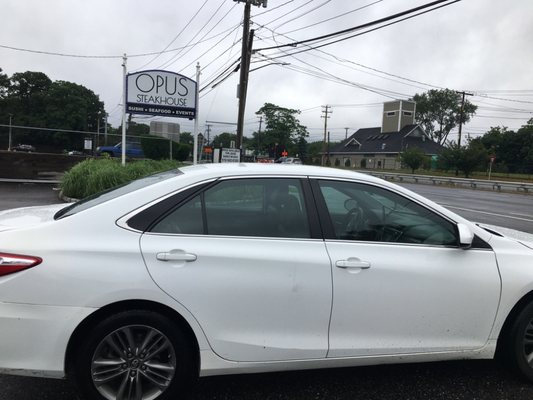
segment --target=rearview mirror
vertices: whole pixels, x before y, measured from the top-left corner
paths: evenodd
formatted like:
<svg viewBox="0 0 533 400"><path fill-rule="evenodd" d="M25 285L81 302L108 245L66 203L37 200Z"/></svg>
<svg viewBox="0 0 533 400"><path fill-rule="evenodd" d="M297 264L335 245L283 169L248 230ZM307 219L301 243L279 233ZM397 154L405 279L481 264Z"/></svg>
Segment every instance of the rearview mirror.
<svg viewBox="0 0 533 400"><path fill-rule="evenodd" d="M460 246L463 248L470 248L474 239L474 234L472 230L467 225L460 223L456 226L458 227L459 237Z"/></svg>

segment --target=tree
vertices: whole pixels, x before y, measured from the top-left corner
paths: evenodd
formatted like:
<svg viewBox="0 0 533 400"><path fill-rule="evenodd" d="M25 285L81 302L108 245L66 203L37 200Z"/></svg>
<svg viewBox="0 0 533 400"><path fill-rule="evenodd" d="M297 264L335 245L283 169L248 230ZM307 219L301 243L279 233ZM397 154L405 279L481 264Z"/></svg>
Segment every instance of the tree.
<svg viewBox="0 0 533 400"><path fill-rule="evenodd" d="M493 127L481 137L474 139L473 141L483 146L490 155L495 156L495 169L504 172L513 172L529 173L533 172L533 119L531 119L517 131L511 131L504 127Z"/></svg>
<svg viewBox="0 0 533 400"><path fill-rule="evenodd" d="M231 142L236 143L236 140L237 134L225 132L215 136L212 142L214 147L219 147L230 148L231 146Z"/></svg>
<svg viewBox="0 0 533 400"><path fill-rule="evenodd" d="M265 129L261 134L254 132L254 137L250 145L260 151L264 151L269 153L271 157L278 158L285 149L290 154L300 154L307 143L305 139L308 135L307 128L299 123L301 122L295 117L301 112L298 110L281 107L271 103L266 103L255 113L258 115L263 115L265 119Z"/></svg>
<svg viewBox="0 0 533 400"><path fill-rule="evenodd" d="M454 142L450 143L447 148L444 149L439 156L439 166L446 171L451 170L461 171L468 178L475 169L484 169L486 162L488 158L488 154L485 148L475 141L470 141L467 146L463 147Z"/></svg>
<svg viewBox="0 0 533 400"><path fill-rule="evenodd" d="M25 125L35 127L58 128L69 130L96 130L98 118L104 115L104 105L96 94L83 86L71 82L61 81L52 82L44 73L40 72L27 71L22 73L15 73L9 78L4 74L0 73L0 121L6 121L11 113L16 125ZM63 148L82 148L83 136L79 134L61 133L48 133L32 130L27 131L17 130L14 134L14 142L21 142L31 144L43 144Z"/></svg>
<svg viewBox="0 0 533 400"><path fill-rule="evenodd" d="M450 89L436 90L434 89L422 94L416 94L413 99L416 103L416 122L422 125L425 130L434 140L440 144L444 144L451 130L457 126L462 122L463 124L469 121L476 111L478 107L466 100L465 100L463 112L463 117L461 122L461 101L459 93Z"/></svg>
<svg viewBox="0 0 533 400"><path fill-rule="evenodd" d="M425 153L417 147L410 147L401 153L401 161L410 168L413 174L416 170L422 166L426 157Z"/></svg>

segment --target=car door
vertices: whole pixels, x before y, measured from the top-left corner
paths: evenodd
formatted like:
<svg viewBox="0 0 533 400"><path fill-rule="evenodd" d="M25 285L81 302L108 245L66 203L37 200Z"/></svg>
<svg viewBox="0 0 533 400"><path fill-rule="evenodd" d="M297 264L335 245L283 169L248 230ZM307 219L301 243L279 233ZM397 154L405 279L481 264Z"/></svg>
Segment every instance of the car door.
<svg viewBox="0 0 533 400"><path fill-rule="evenodd" d="M202 327L212 348L220 357L235 361L263 361L325 358L328 346L328 326L332 301L331 268L315 212L310 212L304 192L311 193L307 180L291 178L234 178L221 181L181 203L160 218L141 238L142 253L151 275L160 288L189 310Z"/></svg>
<svg viewBox="0 0 533 400"><path fill-rule="evenodd" d="M346 181L316 180L313 184L326 234L326 246L332 262L334 295L330 328L330 349L327 357L364 356L456 351L480 348L486 344L496 315L500 292L500 279L494 253L487 244L477 239L471 249L460 249L456 224L434 211L404 196L374 185Z"/></svg>

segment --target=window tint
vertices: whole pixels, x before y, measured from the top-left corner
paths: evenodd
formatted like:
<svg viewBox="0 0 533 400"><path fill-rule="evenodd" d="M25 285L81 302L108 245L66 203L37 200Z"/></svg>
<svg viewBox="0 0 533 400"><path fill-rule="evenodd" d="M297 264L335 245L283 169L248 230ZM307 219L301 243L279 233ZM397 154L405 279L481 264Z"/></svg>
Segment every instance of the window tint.
<svg viewBox="0 0 533 400"><path fill-rule="evenodd" d="M334 230L336 239L438 245L456 246L458 242L455 225L429 210L410 200L392 192L377 187L349 182L327 181L320 181L319 186L327 207Z"/></svg>
<svg viewBox="0 0 533 400"><path fill-rule="evenodd" d="M151 231L161 233L221 235L236 236L273 237L309 238L310 234L303 194L300 181L296 179L236 179L222 181L179 207L156 224Z"/></svg>
<svg viewBox="0 0 533 400"><path fill-rule="evenodd" d="M203 234L203 223L201 197L199 194L183 205L172 212L156 224L151 231L160 233L187 234Z"/></svg>

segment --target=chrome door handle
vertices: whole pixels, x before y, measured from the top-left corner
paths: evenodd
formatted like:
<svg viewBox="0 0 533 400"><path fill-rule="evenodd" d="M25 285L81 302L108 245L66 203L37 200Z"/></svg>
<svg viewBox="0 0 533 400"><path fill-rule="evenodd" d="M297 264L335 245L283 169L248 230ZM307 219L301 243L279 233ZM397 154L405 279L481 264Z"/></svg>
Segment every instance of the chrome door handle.
<svg viewBox="0 0 533 400"><path fill-rule="evenodd" d="M169 251L171 252L167 252L157 253L156 258L161 261L180 261L191 262L196 260L197 258L198 257L194 254L190 253L186 253L182 251Z"/></svg>
<svg viewBox="0 0 533 400"><path fill-rule="evenodd" d="M336 261L336 267L346 269L356 268L361 269L366 269L370 268L371 264L368 262L355 258L350 258L346 260L340 260Z"/></svg>

